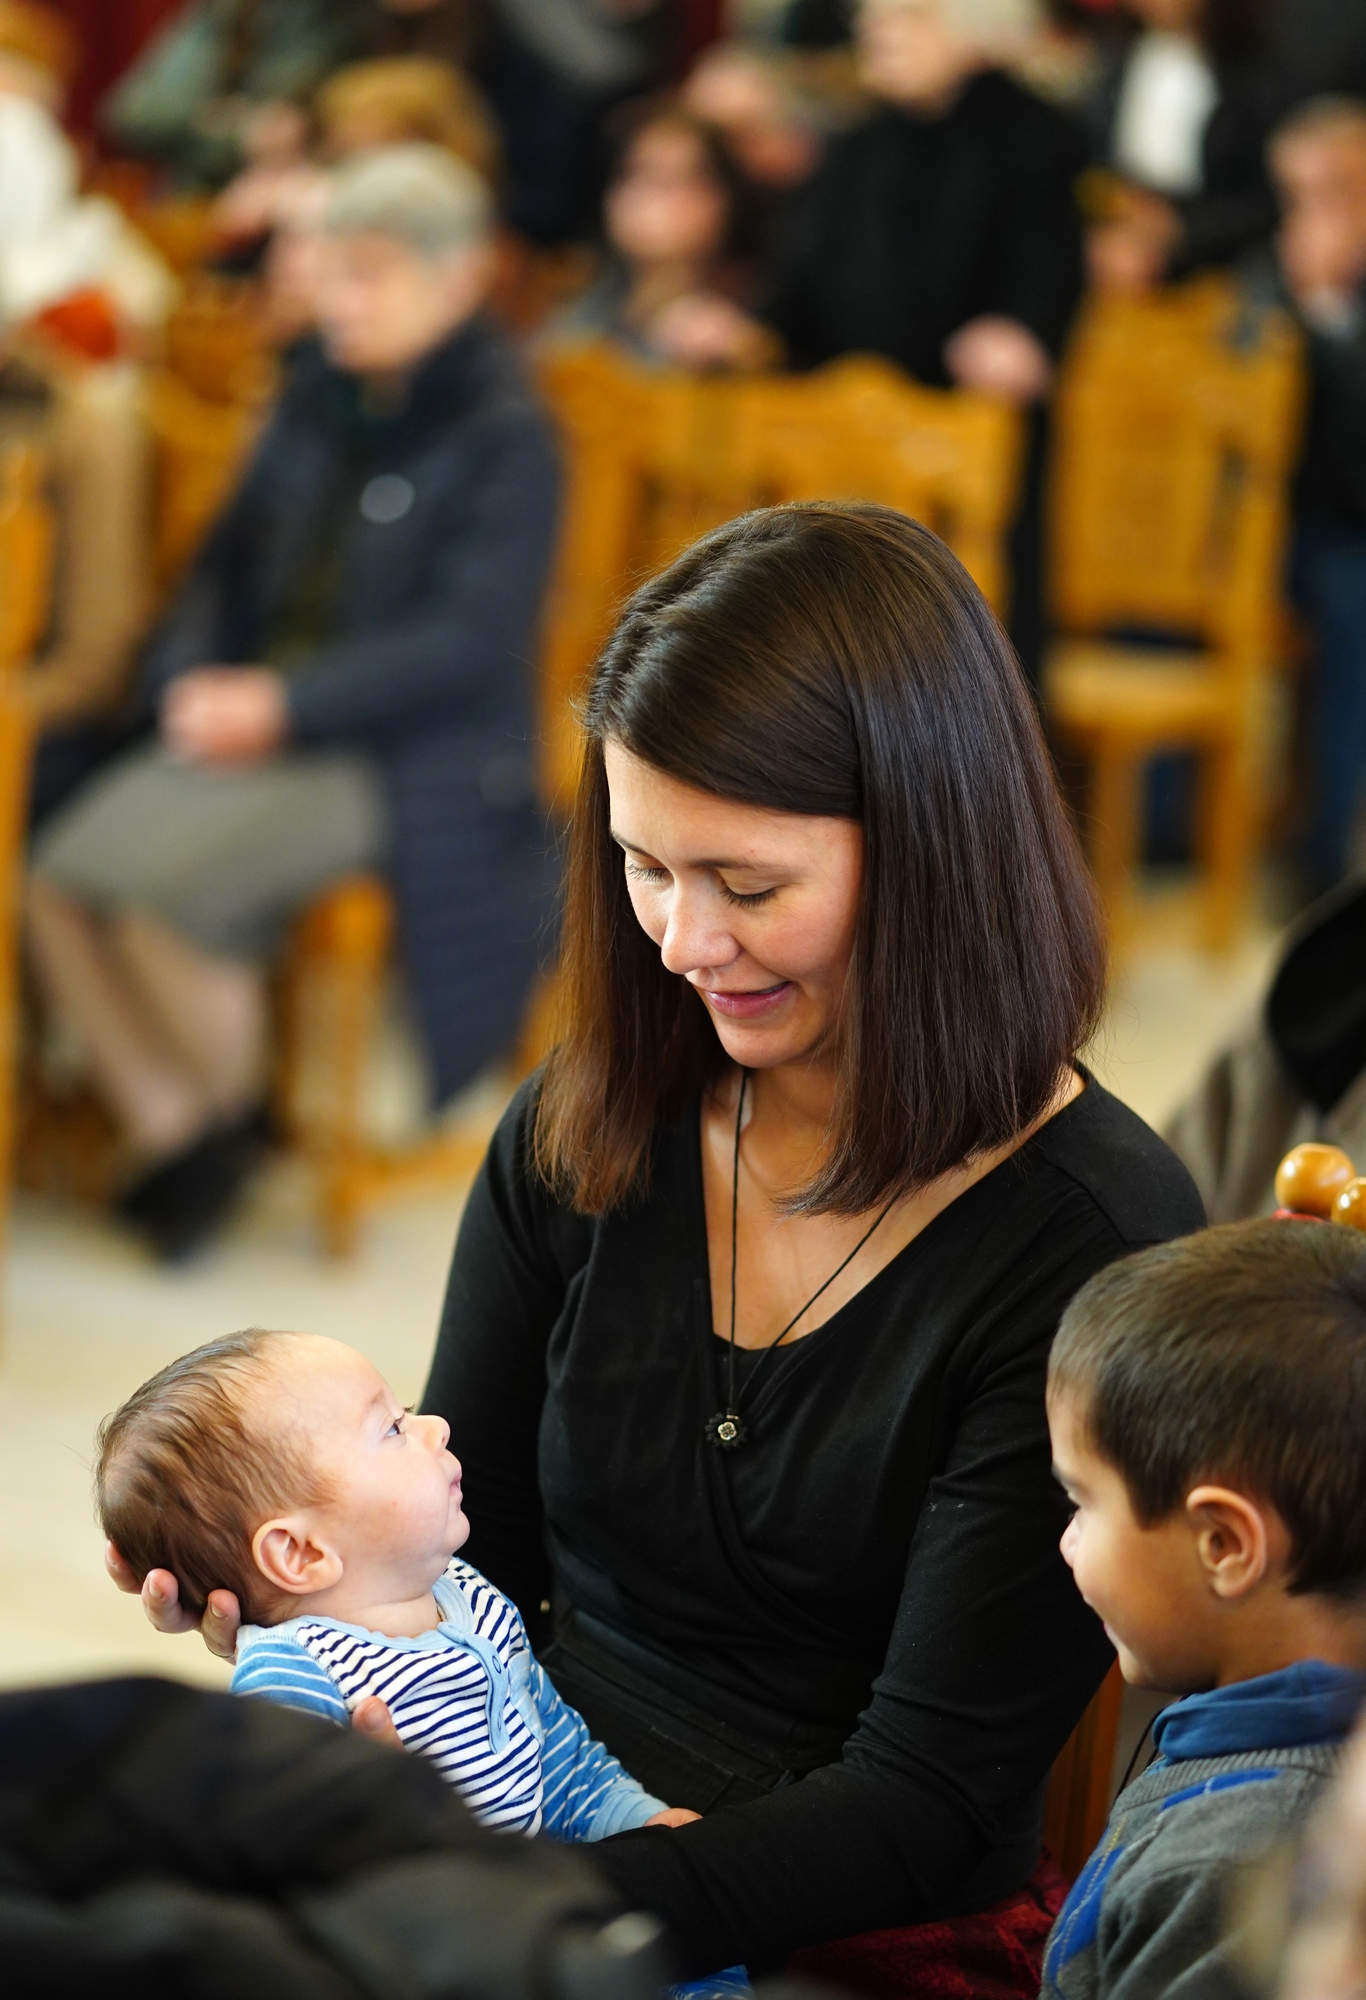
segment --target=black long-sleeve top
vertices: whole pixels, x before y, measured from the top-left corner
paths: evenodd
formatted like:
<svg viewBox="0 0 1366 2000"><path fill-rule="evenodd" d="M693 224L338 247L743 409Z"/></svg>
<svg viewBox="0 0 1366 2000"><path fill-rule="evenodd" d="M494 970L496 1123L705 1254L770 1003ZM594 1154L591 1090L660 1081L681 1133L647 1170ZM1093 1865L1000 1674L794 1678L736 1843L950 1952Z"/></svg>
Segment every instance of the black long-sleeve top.
<svg viewBox="0 0 1366 2000"><path fill-rule="evenodd" d="M985 314L1016 318L1057 354L1082 290L1081 229L1073 188L1086 152L1080 127L997 71L973 77L948 112L925 118L888 107L833 143L819 172L793 203L774 253L766 315L783 335L796 366L811 366L853 351L883 354L926 383L945 386L944 342L968 321Z"/></svg>
<svg viewBox="0 0 1366 2000"><path fill-rule="evenodd" d="M745 1407L752 1437L731 1455L706 1443L703 1426L722 1401L722 1355L710 1299L698 1112L656 1136L650 1194L604 1219L576 1215L546 1190L526 1164L533 1089L523 1090L500 1126L464 1213L426 1405L450 1419L473 1527L467 1554L520 1605L535 1636L550 1591L631 1643L633 1667L652 1662L665 1708L672 1690L723 1722L761 1707L781 1725L829 1733L831 1762L794 1784L676 1831L648 1830L603 1842L595 1857L622 1892L666 1920L693 1974L734 1962L770 1963L800 1945L987 1905L1020 1885L1037 1860L1040 1785L1110 1657L1100 1626L1079 1598L1057 1548L1067 1509L1052 1479L1044 1403L1046 1355L1063 1306L1088 1276L1128 1250L1199 1228L1204 1214L1186 1170L1137 1117L1093 1083L1012 1157L957 1199L829 1321L767 1362Z"/></svg>

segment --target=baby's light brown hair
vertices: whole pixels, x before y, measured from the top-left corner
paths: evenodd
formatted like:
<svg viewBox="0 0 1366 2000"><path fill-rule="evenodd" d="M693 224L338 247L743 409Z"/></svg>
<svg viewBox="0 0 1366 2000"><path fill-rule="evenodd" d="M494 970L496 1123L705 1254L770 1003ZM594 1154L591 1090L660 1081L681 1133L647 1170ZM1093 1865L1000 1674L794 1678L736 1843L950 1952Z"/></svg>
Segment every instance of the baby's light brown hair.
<svg viewBox="0 0 1366 2000"><path fill-rule="evenodd" d="M228 1589L237 1596L244 1620L266 1625L290 1614L293 1601L271 1589L254 1561L251 1544L256 1528L273 1514L324 1500L326 1492L298 1437L284 1427L249 1419L250 1392L262 1387L280 1343L299 1336L254 1327L211 1342L174 1361L146 1382L98 1427L94 1493L101 1526L141 1582L152 1568L167 1568L178 1578L181 1604L201 1613L212 1588Z"/></svg>

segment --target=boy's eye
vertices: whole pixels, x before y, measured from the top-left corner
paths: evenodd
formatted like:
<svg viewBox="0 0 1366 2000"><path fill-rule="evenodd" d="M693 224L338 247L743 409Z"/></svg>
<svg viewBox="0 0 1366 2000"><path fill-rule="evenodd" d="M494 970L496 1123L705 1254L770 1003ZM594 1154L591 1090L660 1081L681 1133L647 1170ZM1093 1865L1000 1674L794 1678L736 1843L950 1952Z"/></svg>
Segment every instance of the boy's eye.
<svg viewBox="0 0 1366 2000"><path fill-rule="evenodd" d="M403 1427L404 1417L401 1415L392 1421L386 1436L390 1436L403 1435Z"/></svg>

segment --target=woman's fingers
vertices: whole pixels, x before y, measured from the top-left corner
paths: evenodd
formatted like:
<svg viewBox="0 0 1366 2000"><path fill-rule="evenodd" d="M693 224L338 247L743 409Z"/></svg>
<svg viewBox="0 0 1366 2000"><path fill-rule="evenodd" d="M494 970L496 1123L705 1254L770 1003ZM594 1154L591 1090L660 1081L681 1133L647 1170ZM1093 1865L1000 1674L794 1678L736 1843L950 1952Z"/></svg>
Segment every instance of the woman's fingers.
<svg viewBox="0 0 1366 2000"><path fill-rule="evenodd" d="M168 1634L178 1634L199 1629L209 1650L218 1656L230 1660L235 1657L236 1639L241 1620L237 1598L230 1592L219 1589L210 1593L202 1619L180 1605L178 1580L171 1572L160 1568L148 1572L141 1587L142 1602L148 1619L158 1631ZM121 1588L137 1588L135 1583L122 1583L121 1578L128 1568L112 1545L106 1552L106 1567Z"/></svg>
<svg viewBox="0 0 1366 2000"><path fill-rule="evenodd" d="M241 1622L240 1607L234 1594L225 1590L215 1590L209 1594L200 1627L205 1644L212 1653L230 1661L235 1659L237 1635Z"/></svg>
<svg viewBox="0 0 1366 2000"><path fill-rule="evenodd" d="M141 1587L135 1573L112 1541L107 1541L104 1550L104 1560L107 1573L118 1589L129 1594L139 1594Z"/></svg>
<svg viewBox="0 0 1366 2000"><path fill-rule="evenodd" d="M158 1631L169 1634L177 1634L195 1629L198 1620L180 1605L178 1583L174 1575L166 1570L153 1570L148 1572L141 1586L143 1608L149 1620Z"/></svg>
<svg viewBox="0 0 1366 2000"><path fill-rule="evenodd" d="M375 1741L396 1749L404 1747L387 1705L379 1697L370 1697L359 1703L352 1714L352 1728Z"/></svg>

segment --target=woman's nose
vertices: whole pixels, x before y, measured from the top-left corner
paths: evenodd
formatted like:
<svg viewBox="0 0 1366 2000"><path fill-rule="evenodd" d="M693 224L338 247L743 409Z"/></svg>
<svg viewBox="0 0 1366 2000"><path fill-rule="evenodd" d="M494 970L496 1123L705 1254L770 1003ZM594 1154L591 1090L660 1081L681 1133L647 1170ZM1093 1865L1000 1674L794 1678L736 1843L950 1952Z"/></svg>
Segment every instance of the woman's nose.
<svg viewBox="0 0 1366 2000"><path fill-rule="evenodd" d="M739 954L739 947L708 898L676 891L671 900L665 931L660 946L662 963L669 972L679 975L728 966Z"/></svg>

